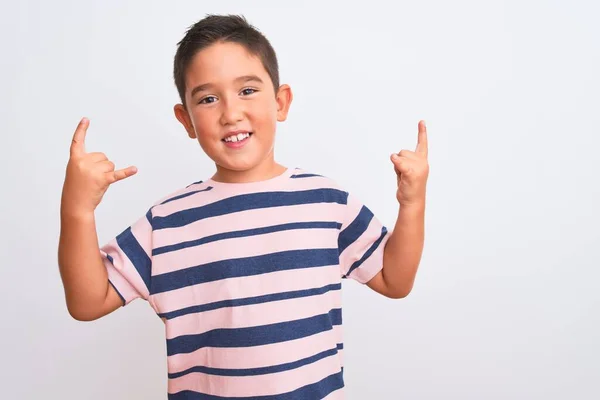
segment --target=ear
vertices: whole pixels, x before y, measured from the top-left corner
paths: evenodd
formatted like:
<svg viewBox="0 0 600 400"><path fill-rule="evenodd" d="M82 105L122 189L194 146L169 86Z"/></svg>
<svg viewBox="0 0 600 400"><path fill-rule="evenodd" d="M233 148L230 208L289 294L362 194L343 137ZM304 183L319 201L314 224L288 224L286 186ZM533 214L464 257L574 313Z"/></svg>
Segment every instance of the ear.
<svg viewBox="0 0 600 400"><path fill-rule="evenodd" d="M187 132L189 137L193 139L197 138L193 124L185 107L181 104L176 104L174 107L174 112L177 119L184 127Z"/></svg>
<svg viewBox="0 0 600 400"><path fill-rule="evenodd" d="M277 121L282 122L287 119L288 112L293 99L293 95L290 86L286 84L280 86L278 90L276 95L277 109Z"/></svg>

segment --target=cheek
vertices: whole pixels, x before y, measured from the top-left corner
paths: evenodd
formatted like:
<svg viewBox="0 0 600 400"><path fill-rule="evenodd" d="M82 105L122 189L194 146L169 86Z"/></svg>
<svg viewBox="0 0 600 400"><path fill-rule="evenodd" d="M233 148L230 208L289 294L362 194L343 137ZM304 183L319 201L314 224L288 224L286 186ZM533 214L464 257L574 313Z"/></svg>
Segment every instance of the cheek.
<svg viewBox="0 0 600 400"><path fill-rule="evenodd" d="M251 121L254 127L262 130L264 134L273 133L276 125L277 113L276 107L271 104L266 104L254 113L254 121Z"/></svg>
<svg viewBox="0 0 600 400"><path fill-rule="evenodd" d="M206 112L198 112L194 114L193 119L196 134L201 142L208 140L213 139L220 136L220 131L215 127L219 124L215 120L214 114L213 116L211 112L204 111Z"/></svg>

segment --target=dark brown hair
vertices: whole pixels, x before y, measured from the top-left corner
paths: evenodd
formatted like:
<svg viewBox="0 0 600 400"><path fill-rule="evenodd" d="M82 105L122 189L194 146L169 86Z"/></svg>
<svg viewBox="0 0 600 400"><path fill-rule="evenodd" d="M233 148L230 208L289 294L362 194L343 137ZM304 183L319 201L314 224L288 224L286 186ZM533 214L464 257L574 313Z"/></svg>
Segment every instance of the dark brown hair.
<svg viewBox="0 0 600 400"><path fill-rule="evenodd" d="M272 82L276 93L279 86L278 62L275 52L267 38L248 22L243 16L235 15L209 15L190 27L183 38L179 43L174 60L174 80L182 103L185 107L185 74L194 56L203 49L217 42L233 42L241 45L251 54L260 59Z"/></svg>

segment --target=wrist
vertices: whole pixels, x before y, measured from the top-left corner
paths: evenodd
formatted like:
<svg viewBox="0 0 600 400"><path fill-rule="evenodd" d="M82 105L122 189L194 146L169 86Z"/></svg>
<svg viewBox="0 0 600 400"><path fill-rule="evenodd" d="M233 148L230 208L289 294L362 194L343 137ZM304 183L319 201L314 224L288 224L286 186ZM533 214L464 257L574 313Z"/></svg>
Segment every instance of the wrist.
<svg viewBox="0 0 600 400"><path fill-rule="evenodd" d="M425 202L423 199L422 201L408 202L401 202L400 205L400 212L419 213L423 213L425 210Z"/></svg>
<svg viewBox="0 0 600 400"><path fill-rule="evenodd" d="M70 207L67 205L62 205L61 208L61 219L63 220L72 221L89 222L94 220L94 210L87 209L75 207Z"/></svg>

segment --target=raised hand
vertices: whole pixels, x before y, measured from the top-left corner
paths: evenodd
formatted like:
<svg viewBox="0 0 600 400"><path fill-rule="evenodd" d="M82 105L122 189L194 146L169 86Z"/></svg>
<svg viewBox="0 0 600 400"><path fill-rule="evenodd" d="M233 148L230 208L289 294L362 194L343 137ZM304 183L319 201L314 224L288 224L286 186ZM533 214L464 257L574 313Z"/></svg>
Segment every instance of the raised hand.
<svg viewBox="0 0 600 400"><path fill-rule="evenodd" d="M418 128L418 142L415 151L402 150L398 153L391 154L391 160L394 166L397 177L397 199L401 205L424 205L426 193L426 185L429 173L428 154L428 141L425 121L419 121Z"/></svg>
<svg viewBox="0 0 600 400"><path fill-rule="evenodd" d="M65 180L63 188L61 209L63 213L67 213L71 215L84 216L92 214L102 199L104 194L110 185L133 175L138 171L133 165L125 169L115 170L115 164L109 160L105 154L98 152L87 153L85 149L85 138L89 123L89 119L83 118L78 125L73 137L70 149L70 158L67 166Z"/></svg>

